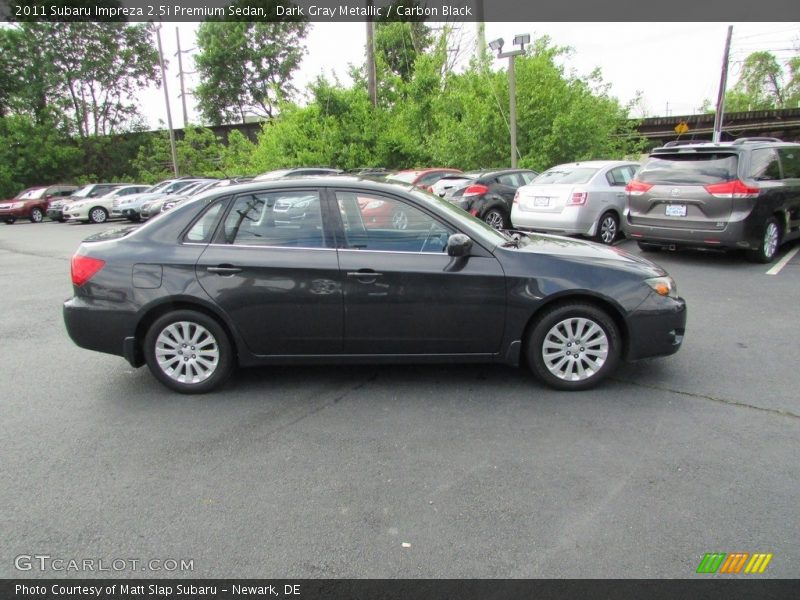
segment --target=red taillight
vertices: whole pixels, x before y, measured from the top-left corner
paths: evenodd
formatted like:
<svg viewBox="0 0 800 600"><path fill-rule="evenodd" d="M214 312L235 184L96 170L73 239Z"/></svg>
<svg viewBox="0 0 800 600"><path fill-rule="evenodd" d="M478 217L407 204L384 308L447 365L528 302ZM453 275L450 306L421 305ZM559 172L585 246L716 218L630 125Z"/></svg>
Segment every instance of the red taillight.
<svg viewBox="0 0 800 600"><path fill-rule="evenodd" d="M588 197L588 192L574 192L571 197L567 204L568 205L585 205Z"/></svg>
<svg viewBox="0 0 800 600"><path fill-rule="evenodd" d="M434 189L432 184L431 186L428 186L427 191L430 193L434 193Z"/></svg>
<svg viewBox="0 0 800 600"><path fill-rule="evenodd" d="M105 265L105 261L87 256L76 255L72 257L71 266L71 275L73 284L80 287L95 275Z"/></svg>
<svg viewBox="0 0 800 600"><path fill-rule="evenodd" d="M478 184L474 184L467 187L463 194L463 197L482 195L486 194L489 190L487 186Z"/></svg>
<svg viewBox="0 0 800 600"><path fill-rule="evenodd" d="M760 192L759 188L751 187L739 180L734 180L715 184L707 185L703 187L708 193L718 198L757 198Z"/></svg>
<svg viewBox="0 0 800 600"><path fill-rule="evenodd" d="M653 186L653 184L648 184L634 179L627 184L625 189L627 194L634 196L640 195L650 190Z"/></svg>

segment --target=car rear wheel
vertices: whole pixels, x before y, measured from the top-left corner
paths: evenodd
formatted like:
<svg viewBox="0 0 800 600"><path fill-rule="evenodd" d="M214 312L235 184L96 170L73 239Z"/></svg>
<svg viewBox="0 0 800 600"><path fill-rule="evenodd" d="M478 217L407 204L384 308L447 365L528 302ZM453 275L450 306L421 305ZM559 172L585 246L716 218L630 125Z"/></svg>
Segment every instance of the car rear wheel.
<svg viewBox="0 0 800 600"><path fill-rule="evenodd" d="M757 249L751 250L747 253L749 259L754 262L763 263L769 263L773 261L778 251L781 239L781 229L778 220L774 217L769 217L764 225L761 242Z"/></svg>
<svg viewBox="0 0 800 600"><path fill-rule="evenodd" d="M183 393L205 393L221 385L229 376L233 367L233 354L231 342L223 329L216 320L202 313L191 310L177 310L161 317L149 328L144 341L144 351L147 364L154 376L170 389Z"/></svg>
<svg viewBox="0 0 800 600"><path fill-rule="evenodd" d="M483 219L485 223L497 230L507 229L507 221L503 212L496 208L492 208L485 213Z"/></svg>
<svg viewBox="0 0 800 600"><path fill-rule="evenodd" d="M108 218L108 212L102 207L93 207L89 212L89 221L92 223L101 223L105 222Z"/></svg>
<svg viewBox="0 0 800 600"><path fill-rule="evenodd" d="M619 232L619 220L615 213L609 211L603 214L598 223L597 232L595 236L595 241L603 244L610 245L617 239Z"/></svg>
<svg viewBox="0 0 800 600"><path fill-rule="evenodd" d="M31 210L30 217L30 221L34 223L39 223L43 221L44 215L43 211L40 208L36 207Z"/></svg>
<svg viewBox="0 0 800 600"><path fill-rule="evenodd" d="M536 376L548 386L561 390L584 390L594 387L616 368L620 355L621 342L618 327L606 312L592 305L575 302L554 307L546 311L540 318L531 332L526 349L526 355L529 366Z"/></svg>

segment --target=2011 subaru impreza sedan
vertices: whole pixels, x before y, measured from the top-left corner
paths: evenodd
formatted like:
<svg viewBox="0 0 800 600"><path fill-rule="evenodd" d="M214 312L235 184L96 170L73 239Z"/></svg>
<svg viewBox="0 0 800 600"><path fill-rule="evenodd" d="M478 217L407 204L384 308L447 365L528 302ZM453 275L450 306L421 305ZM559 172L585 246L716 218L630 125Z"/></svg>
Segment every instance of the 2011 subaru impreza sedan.
<svg viewBox="0 0 800 600"><path fill-rule="evenodd" d="M140 227L121 228L93 236L82 243L72 260L73 297L64 304L64 318L70 337L82 348L123 356L135 368L146 363L154 376L169 388L184 393L207 392L223 384L235 366L332 363L496 362L528 365L545 384L560 390L590 389L613 371L620 360L675 354L683 341L687 307L668 274L655 264L615 248L557 236L511 234L498 231L444 201L410 187L339 177L263 181L212 190ZM404 229L365 218L365 211L383 204L392 214L404 214Z"/></svg>

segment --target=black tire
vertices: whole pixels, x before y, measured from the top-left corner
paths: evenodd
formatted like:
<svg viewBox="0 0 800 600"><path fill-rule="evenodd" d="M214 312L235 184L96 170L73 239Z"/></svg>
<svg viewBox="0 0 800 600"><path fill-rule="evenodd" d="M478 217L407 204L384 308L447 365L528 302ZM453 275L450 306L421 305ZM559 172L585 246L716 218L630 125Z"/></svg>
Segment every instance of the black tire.
<svg viewBox="0 0 800 600"><path fill-rule="evenodd" d="M780 224L775 217L770 217L765 222L763 227L760 245L757 249L747 251L747 256L750 261L764 264L771 263L775 258L781 243L782 233Z"/></svg>
<svg viewBox="0 0 800 600"><path fill-rule="evenodd" d="M579 302L572 302L546 309L530 332L526 347L526 359L531 370L543 383L555 389L571 391L584 390L594 387L615 370L620 358L621 340L619 329L607 312L593 305Z"/></svg>
<svg viewBox="0 0 800 600"><path fill-rule="evenodd" d="M41 223L44 218L44 213L40 207L34 207L31 211L29 218L32 223Z"/></svg>
<svg viewBox="0 0 800 600"><path fill-rule="evenodd" d="M104 208L99 206L91 208L88 212L89 222L97 224L106 222L108 219L108 211Z"/></svg>
<svg viewBox="0 0 800 600"><path fill-rule="evenodd" d="M660 245L643 242L637 242L639 249L644 252L659 252L662 248Z"/></svg>
<svg viewBox="0 0 800 600"><path fill-rule="evenodd" d="M126 217L128 221L129 220L131 222L137 223L141 221L141 217L138 215L134 216L130 216Z"/></svg>
<svg viewBox="0 0 800 600"><path fill-rule="evenodd" d="M597 225L597 231L594 237L594 240L599 243L606 245L611 245L619 238L619 219L615 213L611 211L608 211L601 216Z"/></svg>
<svg viewBox="0 0 800 600"><path fill-rule="evenodd" d="M8 225L10 225L14 223L15 221L16 220L12 218L9 218L4 220L4 222Z"/></svg>
<svg viewBox="0 0 800 600"><path fill-rule="evenodd" d="M495 207L486 211L483 216L483 222L497 230L508 229L508 219L503 210Z"/></svg>
<svg viewBox="0 0 800 600"><path fill-rule="evenodd" d="M144 340L144 353L147 364L151 372L159 381L172 390L187 394L206 393L222 385L231 374L234 364L233 346L224 330L216 320L203 313L192 310L177 310L161 317L155 321L149 329ZM194 334L199 334L197 347L193 345L190 339ZM201 351L206 354L206 358L202 360L196 357ZM161 352L160 363L156 352L160 348L166 352ZM186 381L187 376L194 378L194 382ZM198 333L197 327L204 331Z"/></svg>

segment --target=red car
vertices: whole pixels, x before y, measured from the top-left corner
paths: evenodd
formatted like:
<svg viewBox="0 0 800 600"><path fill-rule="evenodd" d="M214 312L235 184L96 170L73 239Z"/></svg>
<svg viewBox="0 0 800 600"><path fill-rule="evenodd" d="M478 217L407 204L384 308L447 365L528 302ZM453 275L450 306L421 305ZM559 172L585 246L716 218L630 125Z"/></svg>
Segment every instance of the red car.
<svg viewBox="0 0 800 600"><path fill-rule="evenodd" d="M426 168L422 169L412 169L400 171L387 177L386 181L390 183L402 183L412 185L426 190L437 181L446 175L463 172L461 170L449 168Z"/></svg>
<svg viewBox="0 0 800 600"><path fill-rule="evenodd" d="M36 224L43 220L51 200L69 195L78 188L71 185L54 185L47 187L38 187L25 189L12 199L0 202L0 219L7 224L13 224L16 220L25 218Z"/></svg>

